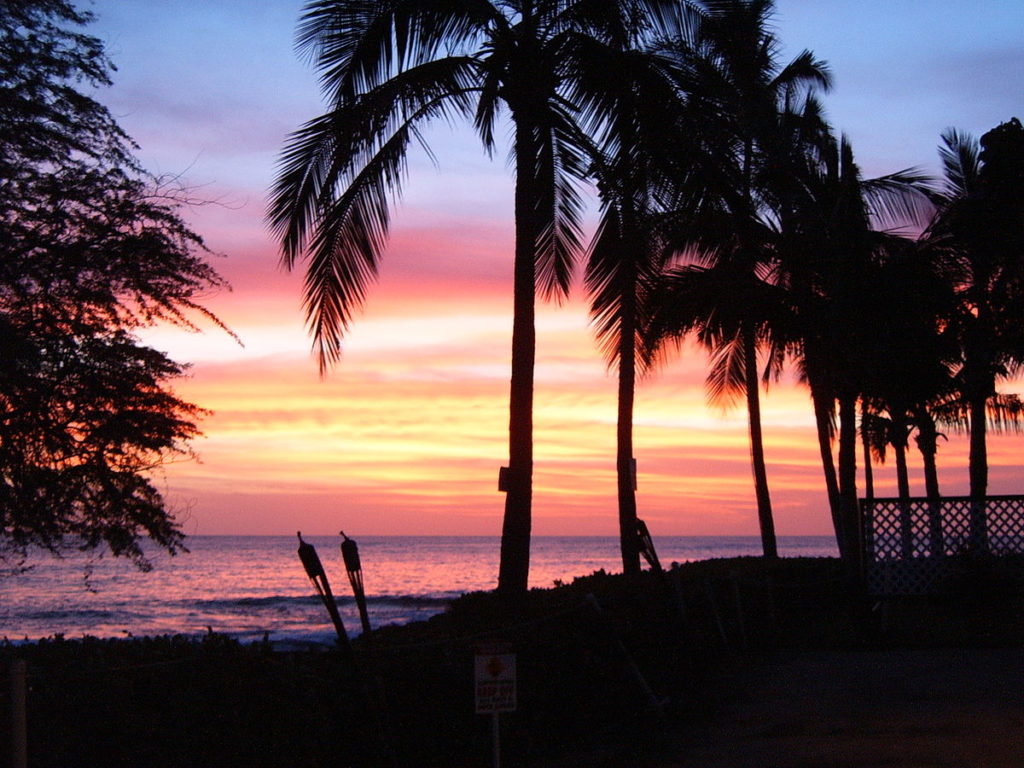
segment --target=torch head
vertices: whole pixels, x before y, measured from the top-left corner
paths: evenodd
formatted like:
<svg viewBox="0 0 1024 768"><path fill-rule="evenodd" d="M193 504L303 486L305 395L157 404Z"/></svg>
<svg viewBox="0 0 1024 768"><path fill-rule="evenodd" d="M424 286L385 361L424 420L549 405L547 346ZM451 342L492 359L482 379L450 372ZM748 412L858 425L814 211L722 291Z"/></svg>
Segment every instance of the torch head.
<svg viewBox="0 0 1024 768"><path fill-rule="evenodd" d="M309 578L314 579L324 574L324 570L314 546L302 540L301 532L298 532L299 545L298 550L298 554Z"/></svg>

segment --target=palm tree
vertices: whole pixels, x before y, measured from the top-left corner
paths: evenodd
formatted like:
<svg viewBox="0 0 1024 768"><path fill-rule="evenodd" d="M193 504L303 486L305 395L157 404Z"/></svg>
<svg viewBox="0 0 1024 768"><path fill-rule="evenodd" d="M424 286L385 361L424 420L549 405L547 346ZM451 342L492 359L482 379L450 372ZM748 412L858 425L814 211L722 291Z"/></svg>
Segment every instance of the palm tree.
<svg viewBox="0 0 1024 768"><path fill-rule="evenodd" d="M637 573L640 569L633 436L633 417L636 377L637 338L643 325L644 292L650 276L657 268L659 252L650 239L650 229L643 221L651 215L644 209L646 201L636 199L621 189L612 190L605 184L603 188L604 213L589 254L586 277L587 288L592 297L591 314L600 346L610 365L618 365L616 448L616 470L620 547L624 573Z"/></svg>
<svg viewBox="0 0 1024 768"><path fill-rule="evenodd" d="M535 293L557 298L567 291L573 259L581 252L581 201L575 182L584 175L585 122L594 124L601 101L585 94L582 76L597 48L620 46L635 20L660 5L659 0L597 3L581 0L313 0L306 5L298 30L298 47L314 60L331 108L292 134L283 154L267 217L281 245L283 265L291 270L301 258L307 262L304 303L322 370L338 361L343 336L374 277L387 240L390 196L398 194L410 142L422 141L421 128L436 119L470 118L489 154L496 147L495 131L503 111L511 121L515 180L514 304L508 465L498 590L512 596L525 593L528 579L533 461L532 420L535 347Z"/></svg>
<svg viewBox="0 0 1024 768"><path fill-rule="evenodd" d="M602 215L588 252L585 282L591 301L591 316L601 350L611 366L618 366L616 465L621 557L625 574L639 572L640 566L636 493L636 470L633 448L633 416L639 349L646 324L651 286L664 265L667 252L659 232L664 190L672 183L680 144L682 103L672 62L656 53L667 34L676 39L690 39L700 16L697 8L681 1L669 23L638 31L638 39L616 56L605 56L599 69L591 69L590 76L605 84L608 107L599 111L608 116L599 146L595 147L592 170L601 202Z"/></svg>
<svg viewBox="0 0 1024 768"><path fill-rule="evenodd" d="M962 397L967 406L970 435L970 495L980 501L987 493L988 476L986 430L997 381L1015 374L1024 359L1024 272L1020 267L1024 246L1024 183L1024 129L1016 118L986 133L980 142L952 129L943 134L940 155L946 176L939 212L924 237L928 246L934 250L959 298L960 310L954 320L962 350Z"/></svg>
<svg viewBox="0 0 1024 768"><path fill-rule="evenodd" d="M682 85L699 129L697 140L705 152L705 189L699 211L681 211L677 250L693 260L669 280L669 290L659 299L670 303L695 302L710 312L702 319L682 307L682 314L661 328L671 336L698 329L703 342L712 346L713 364L709 385L713 397L727 401L740 391L746 399L755 491L764 555L773 558L777 552L761 430L758 349L771 342L771 325L764 313L776 294L768 284L773 268L773 241L777 227L772 206L786 154L793 148L788 135L798 113L811 118L814 91L831 87L827 67L806 50L783 67L777 59L779 44L769 26L774 7L772 0L709 0L694 43L678 48L684 74ZM701 277L722 289L716 300L693 283ZM695 197L687 185L683 199L688 203ZM769 362L779 359L776 353L768 352ZM694 291L713 301L708 306Z"/></svg>
<svg viewBox="0 0 1024 768"><path fill-rule="evenodd" d="M910 495L906 453L911 433L917 430L917 441L924 459L927 495L938 497L938 485L935 467L937 431L931 407L949 396L957 353L949 321L954 309L952 291L924 249L911 241L890 240L888 246L879 250L880 260L869 276L866 295L862 296L862 313L875 321L871 344L875 354L863 377L862 410L869 419L862 418L862 428L875 437L876 455L883 459L885 445L892 446L896 460L899 497L907 499Z"/></svg>
<svg viewBox="0 0 1024 768"><path fill-rule="evenodd" d="M948 389L938 398L927 406L927 412L919 418L918 444L925 459L925 471L926 485L930 483L928 473L935 470L929 467L928 455L935 453L935 443L942 434L937 431L939 426L957 435L966 435L969 439L971 432L971 404L964 400L962 367L950 381ZM1018 434L1024 429L1024 403L1018 394L997 392L986 401L985 430L986 434ZM931 422L931 426L919 424L922 419ZM931 487L937 488L937 479Z"/></svg>
<svg viewBox="0 0 1024 768"><path fill-rule="evenodd" d="M929 209L927 179L911 169L873 179L863 179L847 139L824 135L814 150L806 152L806 167L794 170L795 194L786 200L781 216L783 281L790 295L795 317L793 348L803 378L811 391L831 512L841 554L854 562L858 539L856 475L857 403L868 387L869 373L884 353L877 345L879 317L883 317L892 301L879 288L883 281L881 269L888 255L902 247L899 232L878 231L874 227L922 222ZM839 441L838 463L833 456L832 444L837 404Z"/></svg>

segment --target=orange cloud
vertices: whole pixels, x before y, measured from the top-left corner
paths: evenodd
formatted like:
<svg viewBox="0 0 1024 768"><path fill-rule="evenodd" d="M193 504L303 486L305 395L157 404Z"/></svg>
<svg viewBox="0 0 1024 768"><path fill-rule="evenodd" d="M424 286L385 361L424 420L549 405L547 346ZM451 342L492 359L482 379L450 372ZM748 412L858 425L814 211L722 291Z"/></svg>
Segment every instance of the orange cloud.
<svg viewBox="0 0 1024 768"><path fill-rule="evenodd" d="M175 464L165 472L168 497L187 519L186 530L199 533L332 533L339 529L384 534L499 534L505 498L497 491L498 468L507 461L507 409L511 331L511 231L469 212L459 227L416 210L400 211L378 281L345 340L342 362L323 381L318 377L299 303L302 275L281 272L270 239L250 234L257 213L246 204L243 224L231 223L230 211L204 209L211 247L233 253L219 265L236 288L208 302L243 339L244 348L216 330L197 336L159 328L146 340L194 364L193 377L178 388L187 399L214 410L197 445L203 462ZM640 513L656 534L757 534L745 409L722 410L707 405L704 384L706 355L689 346L638 385L634 436ZM616 379L597 352L584 303L576 296L562 307L539 306L535 407L535 533L613 535L617 530L615 471ZM807 391L789 380L773 385L762 401L766 459L779 534L829 534L831 529ZM1020 488L1019 436L992 438L992 492L1014 492ZM940 479L949 493L966 491L966 441L956 437L940 447ZM892 465L875 469L876 493L894 493ZM912 483L920 491L920 465L912 454Z"/></svg>

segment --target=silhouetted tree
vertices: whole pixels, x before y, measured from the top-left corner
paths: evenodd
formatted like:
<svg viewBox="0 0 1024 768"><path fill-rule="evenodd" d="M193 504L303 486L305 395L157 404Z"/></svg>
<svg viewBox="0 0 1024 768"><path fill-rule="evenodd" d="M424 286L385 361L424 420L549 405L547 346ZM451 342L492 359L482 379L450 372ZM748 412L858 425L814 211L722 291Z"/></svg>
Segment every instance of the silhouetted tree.
<svg viewBox="0 0 1024 768"><path fill-rule="evenodd" d="M1018 371L1024 356L1024 172L1024 128L1016 118L984 134L980 143L952 129L944 133L940 153L945 173L945 189L938 214L924 237L945 268L949 284L955 288L961 307L954 320L962 351L961 385L970 425L970 494L979 500L987 494L988 475L986 428L997 382Z"/></svg>
<svg viewBox="0 0 1024 768"><path fill-rule="evenodd" d="M901 245L899 234L880 230L876 227L922 224L930 210L927 179L915 171L907 170L874 179L863 179L848 141L825 135L809 147L804 168L793 167L795 193L786 198L780 218L782 231L781 281L786 285L794 313L791 344L802 376L810 388L827 491L840 552L854 562L858 540L856 475L857 405L867 386L868 373L887 350L877 344L880 310L872 312L872 300L884 305L879 289L880 269L890 252ZM833 456L832 447L838 410L838 458Z"/></svg>
<svg viewBox="0 0 1024 768"><path fill-rule="evenodd" d="M598 46L620 49L638 19L665 5L657 0L596 3L585 0L517 0L508 3L483 0L392 0L372 4L359 0L318 0L307 4L299 28L299 46L316 62L331 108L292 135L283 155L269 215L288 269L304 257L308 262L304 302L323 369L338 360L341 338L375 274L389 230L389 194L397 193L409 146L428 122L460 116L471 119L488 153L493 151L499 114L505 109L512 124L515 177L514 305L509 435L510 454L498 589L508 595L524 594L528 584L533 458L532 422L535 346L535 291L557 298L567 291L573 260L581 249L581 201L574 183L586 173L584 151L589 145L584 127L603 103L585 94L585 71Z"/></svg>
<svg viewBox="0 0 1024 768"><path fill-rule="evenodd" d="M698 126L695 139L706 158L699 163L705 186L699 194L685 179L674 247L692 264L673 274L659 300L664 311L658 332L676 336L693 330L712 351L712 369L708 382L712 399L727 403L741 392L747 404L752 468L763 549L767 558L777 554L761 427L758 349L767 349L766 380L777 367L779 346L772 342L772 322L779 293L771 286L777 217L774 207L778 184L790 183L783 170L792 145L788 134L796 117L806 110L802 122L816 122L814 92L831 86L827 67L806 50L784 66L778 60L779 42L769 26L774 7L772 0L723 0L704 2L706 11L692 45L682 40L676 51L684 71L681 86L687 95L691 115Z"/></svg>
<svg viewBox="0 0 1024 768"><path fill-rule="evenodd" d="M926 487L938 489L937 477L933 482L928 474L937 471L934 467L934 459L929 460L929 454L934 455L938 440L943 434L937 431L939 427L954 434L971 436L971 406L964 398L962 383L962 365L949 382L949 389L944 395L929 403L925 413L917 415L918 433L916 440L925 460L925 471ZM1024 416L1024 403L1017 394L997 392L986 401L986 434L1002 434L1019 433L1022 429L1022 420ZM928 490L929 495L938 495L937 491Z"/></svg>
<svg viewBox="0 0 1024 768"><path fill-rule="evenodd" d="M636 487L636 469L633 447L633 415L639 351L647 324L650 291L669 254L660 230L667 188L676 183L682 144L678 138L688 133L676 68L671 60L658 53L667 40L690 39L700 16L697 8L680 1L675 14L635 30L634 38L620 51L602 53L588 68L588 76L596 81L591 89L607 102L599 111L605 126L592 165L603 213L588 252L585 282L591 301L591 317L602 354L618 372L616 446L616 466L620 543L624 573L640 571Z"/></svg>
<svg viewBox="0 0 1024 768"><path fill-rule="evenodd" d="M949 396L953 386L953 371L958 353L948 319L954 313L953 292L921 248L912 243L894 242L881 252L879 262L871 272L866 294L862 298L862 312L875 323L871 346L877 353L863 373L861 432L868 433L875 457L884 462L887 447L892 447L896 461L898 493L901 498L910 498L910 486L906 452L911 434L915 431L925 466L926 489L929 496L938 496L938 482L935 461L937 430L931 407Z"/></svg>
<svg viewBox="0 0 1024 768"><path fill-rule="evenodd" d="M196 422L204 411L176 397L168 386L186 367L141 344L136 332L161 320L192 328L192 313L220 323L195 301L223 281L205 261L202 240L179 218L174 191L143 172L133 157L133 145L108 111L81 88L108 85L110 68L101 41L79 30L92 17L61 0L7 2L0 11L0 422L0 554L22 563L37 546L58 553L68 548L105 549L148 567L139 542L146 536L173 554L183 548L183 534L149 476L162 464L190 453L187 441L198 433Z"/></svg>

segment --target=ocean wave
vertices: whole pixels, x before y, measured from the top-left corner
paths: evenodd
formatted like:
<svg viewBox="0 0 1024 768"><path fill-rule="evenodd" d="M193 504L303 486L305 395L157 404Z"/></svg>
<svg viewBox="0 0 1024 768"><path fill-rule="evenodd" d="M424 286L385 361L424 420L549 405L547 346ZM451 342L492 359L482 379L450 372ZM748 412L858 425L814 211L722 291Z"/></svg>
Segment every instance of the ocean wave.
<svg viewBox="0 0 1024 768"><path fill-rule="evenodd" d="M65 609L51 609L23 612L18 615L19 620L34 622L58 622L73 619L77 621L118 621L131 620L137 617L136 613L119 609L97 609L67 608Z"/></svg>
<svg viewBox="0 0 1024 768"><path fill-rule="evenodd" d="M255 597L248 596L229 598L217 598L175 601L178 606L193 606L205 609L218 610L230 610L238 608L268 608L286 606L318 605L321 601L316 595L306 596L272 595L273 596Z"/></svg>

